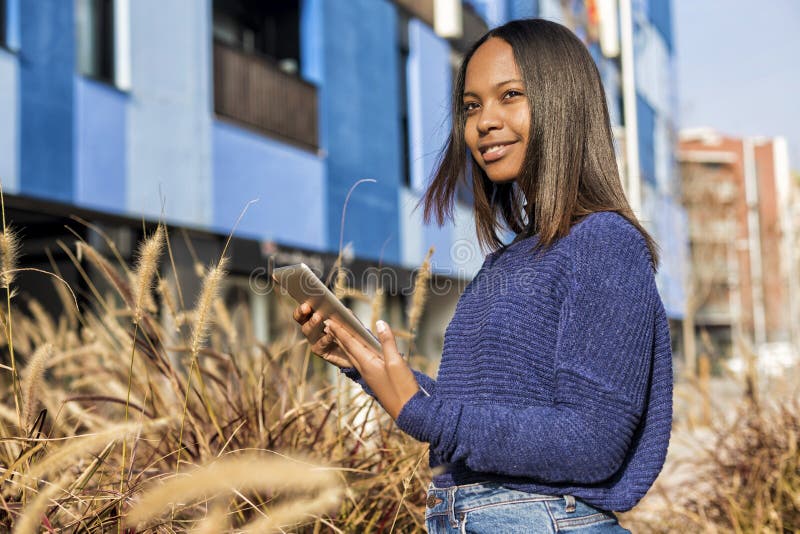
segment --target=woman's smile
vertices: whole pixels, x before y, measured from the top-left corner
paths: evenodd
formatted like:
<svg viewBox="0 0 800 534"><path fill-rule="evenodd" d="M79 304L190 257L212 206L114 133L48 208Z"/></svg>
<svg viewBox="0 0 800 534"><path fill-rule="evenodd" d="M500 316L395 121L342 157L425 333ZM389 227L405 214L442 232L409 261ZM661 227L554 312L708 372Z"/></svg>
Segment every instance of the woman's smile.
<svg viewBox="0 0 800 534"><path fill-rule="evenodd" d="M495 142L479 145L479 150L484 161L487 165L498 161L505 156L517 141L511 141L509 142Z"/></svg>

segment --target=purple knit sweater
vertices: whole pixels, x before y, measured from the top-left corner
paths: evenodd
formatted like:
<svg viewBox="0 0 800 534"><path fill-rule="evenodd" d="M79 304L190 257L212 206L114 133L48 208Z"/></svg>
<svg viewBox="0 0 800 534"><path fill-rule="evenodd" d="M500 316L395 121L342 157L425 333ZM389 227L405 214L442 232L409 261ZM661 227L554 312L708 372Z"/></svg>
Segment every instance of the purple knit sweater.
<svg viewBox="0 0 800 534"><path fill-rule="evenodd" d="M437 381L415 371L422 390L413 396L400 412L396 425L414 438L430 444L430 466L435 469L434 484L441 487L493 480L516 490L553 495L571 494L600 509L622 511L632 508L647 492L663 466L670 434L672 415L672 358L668 323L654 278L649 251L640 232L616 212L598 212L585 217L538 259L530 253L536 237L524 238L488 255L478 273L465 289L445 333L444 346ZM365 386L357 371L351 368L342 371Z"/></svg>

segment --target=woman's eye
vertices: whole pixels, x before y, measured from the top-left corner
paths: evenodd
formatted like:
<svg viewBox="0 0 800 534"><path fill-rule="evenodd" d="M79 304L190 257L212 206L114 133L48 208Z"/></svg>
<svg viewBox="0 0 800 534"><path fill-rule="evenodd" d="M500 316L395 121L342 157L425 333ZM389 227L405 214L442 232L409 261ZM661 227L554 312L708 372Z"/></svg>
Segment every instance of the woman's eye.
<svg viewBox="0 0 800 534"><path fill-rule="evenodd" d="M523 94L522 92L515 90L509 90L504 94L504 98L510 98L518 96L522 96Z"/></svg>
<svg viewBox="0 0 800 534"><path fill-rule="evenodd" d="M463 110L468 113L478 108L478 104L475 102L468 102L463 104Z"/></svg>

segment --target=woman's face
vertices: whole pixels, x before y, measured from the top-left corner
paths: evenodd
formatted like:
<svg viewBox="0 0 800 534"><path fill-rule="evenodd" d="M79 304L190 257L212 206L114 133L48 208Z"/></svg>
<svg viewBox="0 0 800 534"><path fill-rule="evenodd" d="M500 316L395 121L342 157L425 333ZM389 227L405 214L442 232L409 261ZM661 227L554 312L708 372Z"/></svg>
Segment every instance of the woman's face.
<svg viewBox="0 0 800 534"><path fill-rule="evenodd" d="M492 182L514 181L518 176L525 156L529 136L530 116L529 105L524 86L510 45L500 38L490 38L477 49L467 65L463 101L466 118L465 129L465 139L471 154Z"/></svg>

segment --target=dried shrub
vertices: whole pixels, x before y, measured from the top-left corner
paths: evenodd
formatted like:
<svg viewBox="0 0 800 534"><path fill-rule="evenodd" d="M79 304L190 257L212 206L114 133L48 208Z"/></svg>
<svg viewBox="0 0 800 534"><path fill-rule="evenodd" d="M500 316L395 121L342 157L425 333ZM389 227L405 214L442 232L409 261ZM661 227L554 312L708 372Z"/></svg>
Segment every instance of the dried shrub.
<svg viewBox="0 0 800 534"><path fill-rule="evenodd" d="M293 523L296 532L411 532L424 530L424 504L428 479L427 447L402 433L374 400L340 374L333 382L323 373L309 373L314 356L290 316L294 301L284 301L277 314L287 318L282 330L268 346L256 340L251 324L241 324L248 311L222 309L217 289L224 283L224 259L209 271L201 270L202 288L193 309L183 309L180 282L158 278L157 262L166 228L143 245L136 270L105 257L85 242L62 246L75 263L93 301L78 312L65 292L63 313L57 316L33 304L13 301L13 339L17 350L25 414L19 416L8 370L0 379L0 530L116 531L133 509L158 485L175 488L175 501L167 511L136 516L142 531L179 532L195 529L272 531ZM256 488L240 464L229 470L228 493L209 485L207 494L180 495L189 485L173 481L193 476L198 485L208 483L210 469L222 459L249 458L255 474L260 468L255 452L269 459L301 457L331 470L338 486L305 487L284 468L280 480L271 479Z"/></svg>

